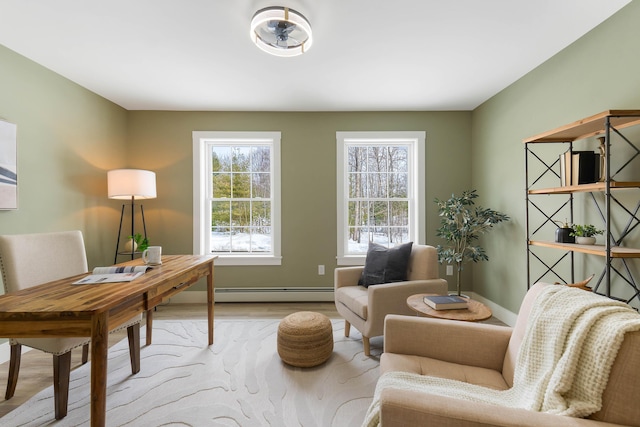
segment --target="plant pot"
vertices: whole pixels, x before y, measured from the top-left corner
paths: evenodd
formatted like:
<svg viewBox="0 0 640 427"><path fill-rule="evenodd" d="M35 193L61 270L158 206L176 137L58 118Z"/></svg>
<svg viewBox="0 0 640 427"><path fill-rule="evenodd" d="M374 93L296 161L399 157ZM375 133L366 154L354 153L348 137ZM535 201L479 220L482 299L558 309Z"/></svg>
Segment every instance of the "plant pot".
<svg viewBox="0 0 640 427"><path fill-rule="evenodd" d="M591 245L595 244L596 240L596 238L594 237L583 237L577 236L575 239L577 244L590 245Z"/></svg>
<svg viewBox="0 0 640 427"><path fill-rule="evenodd" d="M132 239L130 239L125 243L124 248L125 252L132 253L137 249L137 243Z"/></svg>

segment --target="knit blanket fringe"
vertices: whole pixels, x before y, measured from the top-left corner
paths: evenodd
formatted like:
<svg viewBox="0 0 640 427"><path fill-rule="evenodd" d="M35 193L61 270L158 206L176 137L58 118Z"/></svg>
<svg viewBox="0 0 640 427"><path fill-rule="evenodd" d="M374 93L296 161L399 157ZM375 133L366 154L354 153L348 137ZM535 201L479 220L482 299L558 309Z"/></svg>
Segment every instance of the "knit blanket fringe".
<svg viewBox="0 0 640 427"><path fill-rule="evenodd" d="M524 338L519 351L515 369L513 387L507 390L496 390L458 381L403 372L388 372L382 375L378 381L373 399L365 418L363 427L380 426L380 394L383 389L390 388L409 390L476 402L575 417L585 417L601 409L603 391L607 384L611 368L627 332L640 330L640 315L628 305L596 294L573 288L561 286L548 286L538 296L533 306Z"/></svg>

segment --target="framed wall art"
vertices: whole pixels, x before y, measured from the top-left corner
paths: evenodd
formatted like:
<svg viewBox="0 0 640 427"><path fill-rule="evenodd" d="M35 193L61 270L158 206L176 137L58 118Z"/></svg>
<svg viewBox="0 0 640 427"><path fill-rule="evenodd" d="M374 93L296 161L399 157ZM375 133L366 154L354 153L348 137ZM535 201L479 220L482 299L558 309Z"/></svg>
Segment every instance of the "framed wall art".
<svg viewBox="0 0 640 427"><path fill-rule="evenodd" d="M17 125L0 119L0 209L17 209Z"/></svg>

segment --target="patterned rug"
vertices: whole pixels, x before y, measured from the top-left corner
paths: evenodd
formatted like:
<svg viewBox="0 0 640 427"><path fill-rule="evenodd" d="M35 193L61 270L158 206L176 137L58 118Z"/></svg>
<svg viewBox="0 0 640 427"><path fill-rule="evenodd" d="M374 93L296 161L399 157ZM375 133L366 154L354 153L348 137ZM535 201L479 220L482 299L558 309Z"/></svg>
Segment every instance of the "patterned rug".
<svg viewBox="0 0 640 427"><path fill-rule="evenodd" d="M283 363L278 356L276 343L279 320L215 320L215 345L207 347L206 320L158 320L154 322L153 345L141 348L141 372L131 376L127 339L118 343L109 350L107 401L107 426L243 426L267 426L342 427L360 425L371 402L379 372L378 356L381 352L381 341L372 340L372 357L364 357L359 333L352 328L351 338L344 338L343 320L332 320L334 337L334 352L325 364L312 368L294 368ZM90 363L71 372L68 416L56 423L53 412L53 388L49 387L12 412L0 419L0 426L89 426Z"/></svg>

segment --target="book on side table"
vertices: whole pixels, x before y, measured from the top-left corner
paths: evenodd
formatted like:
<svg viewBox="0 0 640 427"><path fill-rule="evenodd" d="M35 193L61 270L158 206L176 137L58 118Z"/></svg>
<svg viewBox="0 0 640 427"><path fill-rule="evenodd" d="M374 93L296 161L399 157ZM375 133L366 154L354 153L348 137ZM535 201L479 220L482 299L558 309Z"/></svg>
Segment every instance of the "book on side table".
<svg viewBox="0 0 640 427"><path fill-rule="evenodd" d="M431 296L425 296L424 301L428 306L436 310L464 309L468 308L467 300L463 298L453 295L435 295Z"/></svg>

